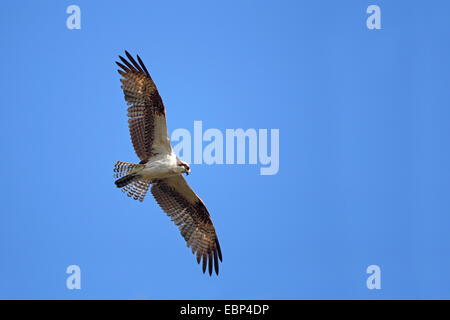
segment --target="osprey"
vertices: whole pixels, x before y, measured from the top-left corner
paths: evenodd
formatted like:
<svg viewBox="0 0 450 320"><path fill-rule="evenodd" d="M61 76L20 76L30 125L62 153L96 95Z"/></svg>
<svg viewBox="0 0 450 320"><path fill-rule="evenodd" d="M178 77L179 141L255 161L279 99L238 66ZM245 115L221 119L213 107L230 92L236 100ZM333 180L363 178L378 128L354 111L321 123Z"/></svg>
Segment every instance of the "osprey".
<svg viewBox="0 0 450 320"><path fill-rule="evenodd" d="M128 60L119 55L121 62L116 62L120 68L118 72L122 76L121 81L125 99L128 106L128 121L132 144L137 155L141 160L139 164L119 161L115 164L114 172L117 179L114 184L130 197L142 202L151 184L151 192L159 205L178 227L188 246L196 256L198 264L203 259L203 274L208 266L211 276L213 265L217 275L219 271L219 264L218 260L222 261L222 255L216 232L207 209L203 202L190 187L182 175L182 173L190 174L190 166L176 156L171 146L167 128L165 110L162 100L152 79L141 59L137 56L138 62L125 50Z"/></svg>

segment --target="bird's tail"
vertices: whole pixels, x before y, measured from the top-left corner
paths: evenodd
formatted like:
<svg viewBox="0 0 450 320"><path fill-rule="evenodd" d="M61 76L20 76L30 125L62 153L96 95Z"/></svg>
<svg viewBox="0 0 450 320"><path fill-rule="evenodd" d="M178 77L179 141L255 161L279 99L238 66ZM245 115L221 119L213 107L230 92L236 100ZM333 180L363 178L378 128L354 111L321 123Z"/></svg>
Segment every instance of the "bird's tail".
<svg viewBox="0 0 450 320"><path fill-rule="evenodd" d="M118 188L122 188L126 186L132 182L137 178L137 175L134 173L130 174L129 174L116 180L115 183Z"/></svg>
<svg viewBox="0 0 450 320"><path fill-rule="evenodd" d="M132 195L134 199L142 202L149 188L150 182L141 180L139 175L137 172L144 165L125 162L118 161L115 165L114 172L115 172L114 177L119 178L114 182L118 188L122 188L122 192L127 192L127 194L130 198Z"/></svg>
<svg viewBox="0 0 450 320"><path fill-rule="evenodd" d="M134 170L140 167L141 165L133 163L119 161L115 164L114 171L114 177L119 178L124 177L129 174L133 172L133 170Z"/></svg>

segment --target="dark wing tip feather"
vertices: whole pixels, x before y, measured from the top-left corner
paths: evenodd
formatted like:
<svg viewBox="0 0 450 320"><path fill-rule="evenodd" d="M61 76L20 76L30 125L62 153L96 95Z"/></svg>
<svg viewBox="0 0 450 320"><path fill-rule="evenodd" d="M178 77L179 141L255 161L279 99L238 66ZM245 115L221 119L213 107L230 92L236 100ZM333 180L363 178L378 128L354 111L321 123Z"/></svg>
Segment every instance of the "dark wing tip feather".
<svg viewBox="0 0 450 320"><path fill-rule="evenodd" d="M209 274L211 277L212 273L213 261L212 254L212 250L211 252L210 250L208 259L209 261Z"/></svg>
<svg viewBox="0 0 450 320"><path fill-rule="evenodd" d="M132 55L126 50L124 50L126 55L128 56L126 57L128 57Z"/></svg>
<svg viewBox="0 0 450 320"><path fill-rule="evenodd" d="M202 267L203 273L205 273L207 264L207 257L206 252L203 256L203 263Z"/></svg>
<svg viewBox="0 0 450 320"><path fill-rule="evenodd" d="M220 274L219 273L219 265L218 261L217 250L214 250L214 266L216 275Z"/></svg>
<svg viewBox="0 0 450 320"><path fill-rule="evenodd" d="M151 77L146 67L143 62L139 56L138 54L137 57L137 58L144 71L148 78L149 77L151 80Z"/></svg>
<svg viewBox="0 0 450 320"><path fill-rule="evenodd" d="M120 54L119 57L120 59L127 67L124 66L118 62L115 62L128 73L131 69L131 71L144 73L150 80L152 78L151 77L148 71L141 58L137 54L137 58L138 62L134 59L132 55L126 50L125 49L125 54L128 59L128 60L123 57Z"/></svg>
<svg viewBox="0 0 450 320"><path fill-rule="evenodd" d="M219 259L222 263L222 255L221 250L218 239L216 237L215 242L218 254Z"/></svg>
<svg viewBox="0 0 450 320"><path fill-rule="evenodd" d="M126 59L119 55L120 60L131 70L135 72L138 72L138 70L128 61Z"/></svg>
<svg viewBox="0 0 450 320"><path fill-rule="evenodd" d="M207 270L210 276L211 276L213 272L213 270L215 271L216 275L219 275L219 258L221 262L222 260L221 254L220 250L220 247L217 247L207 252L202 255L197 255L197 262L199 265L202 260L202 270L205 274Z"/></svg>
<svg viewBox="0 0 450 320"><path fill-rule="evenodd" d="M130 71L127 67L120 63L121 62L116 61L115 63L126 72L129 72Z"/></svg>
<svg viewBox="0 0 450 320"><path fill-rule="evenodd" d="M144 72L140 66L135 60L131 54L129 54L125 49L125 52L128 58L136 69L143 73L144 73Z"/></svg>

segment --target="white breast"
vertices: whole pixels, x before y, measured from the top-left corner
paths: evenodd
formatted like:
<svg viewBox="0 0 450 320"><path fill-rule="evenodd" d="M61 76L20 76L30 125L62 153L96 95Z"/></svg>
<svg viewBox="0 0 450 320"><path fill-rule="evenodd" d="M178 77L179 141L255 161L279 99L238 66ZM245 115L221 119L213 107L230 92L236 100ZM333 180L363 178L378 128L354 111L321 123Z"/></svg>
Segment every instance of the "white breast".
<svg viewBox="0 0 450 320"><path fill-rule="evenodd" d="M144 178L151 179L158 179L163 178L177 174L180 174L182 170L177 164L176 155L172 152L171 154L165 155L156 156L150 159L141 173Z"/></svg>

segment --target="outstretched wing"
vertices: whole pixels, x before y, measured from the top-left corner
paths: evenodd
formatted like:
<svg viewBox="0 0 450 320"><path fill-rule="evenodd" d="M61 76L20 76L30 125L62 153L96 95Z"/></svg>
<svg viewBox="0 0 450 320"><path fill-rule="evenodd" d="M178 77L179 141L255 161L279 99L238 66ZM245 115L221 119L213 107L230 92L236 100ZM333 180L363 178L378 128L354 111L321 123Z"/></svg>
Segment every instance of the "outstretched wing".
<svg viewBox="0 0 450 320"><path fill-rule="evenodd" d="M119 55L121 62L116 62L118 66L123 70L117 70L123 78L120 79L125 98L127 105L131 105L128 109L129 127L132 143L136 153L141 161L146 161L151 157L157 154L166 154L172 151L168 134L165 113L165 109L161 98L156 87L140 57L137 56L139 63L125 50L128 60Z"/></svg>
<svg viewBox="0 0 450 320"><path fill-rule="evenodd" d="M188 246L192 248L193 254L196 254L198 264L203 258L203 272L206 271L207 263L209 266L209 274L212 274L213 265L217 275L219 271L219 264L218 260L222 261L222 256L220 247L214 227L209 214L203 202L190 187L182 175L177 175L170 177L153 181L151 191L157 202L160 206L178 227Z"/></svg>

